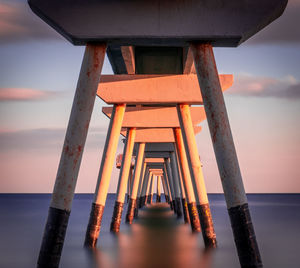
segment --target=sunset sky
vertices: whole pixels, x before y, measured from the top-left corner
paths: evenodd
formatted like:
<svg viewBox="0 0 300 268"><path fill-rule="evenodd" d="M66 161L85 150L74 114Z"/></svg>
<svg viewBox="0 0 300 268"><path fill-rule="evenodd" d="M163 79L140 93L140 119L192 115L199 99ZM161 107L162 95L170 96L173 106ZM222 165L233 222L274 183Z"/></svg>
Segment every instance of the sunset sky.
<svg viewBox="0 0 300 268"><path fill-rule="evenodd" d="M0 0L0 177L0 192L17 193L52 192L64 137L83 55L84 47L73 46L31 12L25 0ZM281 17L238 48L215 48L215 55L219 72L223 73L234 74L234 86L225 93L225 99L246 191L250 193L292 192L299 193L300 187L300 101L300 0L290 0L285 12ZM104 103L98 99L96 102L77 184L76 191L90 193L94 192L109 120L100 112ZM222 190L207 124L203 122L203 132L197 135L198 148L200 153L208 192L215 193ZM118 170L114 168L110 188L111 193L115 191L118 177ZM109 62L105 59L102 74L113 74ZM122 147L120 142L117 152L121 153Z"/></svg>

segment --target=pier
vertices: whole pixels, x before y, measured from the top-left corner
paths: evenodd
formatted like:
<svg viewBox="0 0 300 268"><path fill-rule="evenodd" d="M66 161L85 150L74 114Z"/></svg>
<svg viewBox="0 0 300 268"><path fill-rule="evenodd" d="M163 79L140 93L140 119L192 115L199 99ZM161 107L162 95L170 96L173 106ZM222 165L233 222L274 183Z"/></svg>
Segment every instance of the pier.
<svg viewBox="0 0 300 268"><path fill-rule="evenodd" d="M181 224L190 224L190 231L203 237L204 249L211 250L216 249L218 240L208 200L199 154L206 153L198 149L194 135L201 132L200 122L207 120L226 202L237 252L241 267L262 267L262 262L240 170L223 95L233 85L233 75L219 75L215 61L213 47L236 47L258 32L282 14L288 1L282 0L250 1L197 0L178 2L172 1L102 1L82 0L74 2L67 0L28 0L30 7L36 14L73 44L86 46L53 193L38 262L38 267L58 267L67 230L77 178L94 103L96 95L112 107L103 107L103 112L110 120L99 170L97 182L86 231L84 245L90 249L97 247L97 241L101 241L101 225L119 138L123 135L125 140L115 203L110 228L113 233L119 233L127 190L129 197L126 214L126 223L132 225L135 220L143 221L143 217L153 209L167 209L166 203L153 204L153 193L161 194L161 185L166 198L166 202ZM115 75L101 75L105 52L110 62ZM132 156L136 157L131 177ZM146 205L145 214L138 213Z"/></svg>

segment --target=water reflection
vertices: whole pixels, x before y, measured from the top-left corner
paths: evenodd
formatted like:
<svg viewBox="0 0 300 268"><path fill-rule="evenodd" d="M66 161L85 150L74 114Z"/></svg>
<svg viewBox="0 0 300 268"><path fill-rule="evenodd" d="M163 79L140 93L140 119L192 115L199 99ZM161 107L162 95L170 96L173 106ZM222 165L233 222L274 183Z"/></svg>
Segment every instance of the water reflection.
<svg viewBox="0 0 300 268"><path fill-rule="evenodd" d="M113 242L107 250L107 246L103 245L94 250L90 250L88 254L92 263L92 267L98 268L107 267L118 267L122 268L137 267L165 267L184 268L188 267L207 268L212 268L212 251L205 251L202 242L202 234L192 234L189 225L183 224L182 220L177 220L173 213L165 203L151 205L139 213L139 219L129 227L128 231L122 232L116 235L111 234Z"/></svg>

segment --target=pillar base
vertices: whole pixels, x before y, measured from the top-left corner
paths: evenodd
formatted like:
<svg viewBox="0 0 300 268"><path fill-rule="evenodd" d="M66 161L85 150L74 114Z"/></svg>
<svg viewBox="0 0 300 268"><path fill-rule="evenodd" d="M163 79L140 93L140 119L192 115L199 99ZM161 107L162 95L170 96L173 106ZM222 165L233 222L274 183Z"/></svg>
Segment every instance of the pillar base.
<svg viewBox="0 0 300 268"><path fill-rule="evenodd" d="M64 241L70 213L69 211L59 209L50 207L49 209L47 222L45 228L41 247L39 255L37 267L39 268L58 267L60 259Z"/></svg>
<svg viewBox="0 0 300 268"><path fill-rule="evenodd" d="M174 209L174 213L177 214L177 204L175 198L173 201L172 199L173 209Z"/></svg>
<svg viewBox="0 0 300 268"><path fill-rule="evenodd" d="M121 220L122 216L123 208L124 204L121 202L116 201L115 204L110 227L110 231L113 232L118 233L120 229Z"/></svg>
<svg viewBox="0 0 300 268"><path fill-rule="evenodd" d="M136 199L134 199L130 198L128 206L128 208L126 216L126 223L131 224L132 224L134 216L134 212L136 205Z"/></svg>
<svg viewBox="0 0 300 268"><path fill-rule="evenodd" d="M136 205L134 209L134 219L137 219L138 217L138 211L139 209L137 205ZM136 202L136 204L137 204L137 203Z"/></svg>
<svg viewBox="0 0 300 268"><path fill-rule="evenodd" d="M185 198L183 198L181 199L182 205L184 218L184 222L186 223L190 223L189 213L187 203Z"/></svg>
<svg viewBox="0 0 300 268"><path fill-rule="evenodd" d="M259 251L251 218L248 205L246 202L245 204L228 209L229 217L230 215L231 224L238 253L240 263L242 268L259 267L263 267L261 257Z"/></svg>
<svg viewBox="0 0 300 268"><path fill-rule="evenodd" d="M142 196L138 197L137 196L136 204L139 209L141 208L141 206Z"/></svg>
<svg viewBox="0 0 300 268"><path fill-rule="evenodd" d="M141 198L140 202L141 206L141 208L145 206L146 198L146 197L144 194Z"/></svg>
<svg viewBox="0 0 300 268"><path fill-rule="evenodd" d="M137 197L136 200L136 204L139 209L140 207L141 203L140 205L141 197Z"/></svg>
<svg viewBox="0 0 300 268"><path fill-rule="evenodd" d="M169 203L171 210L174 210L174 205L173 201L169 200Z"/></svg>
<svg viewBox="0 0 300 268"><path fill-rule="evenodd" d="M209 204L203 204L201 205L197 205L198 213L199 213L200 221L202 232L203 237L206 249L207 248L215 248L217 247L217 243L216 236L214 229L213 222L210 209Z"/></svg>
<svg viewBox="0 0 300 268"><path fill-rule="evenodd" d="M151 204L152 202L152 195L151 194L147 196L147 204Z"/></svg>
<svg viewBox="0 0 300 268"><path fill-rule="evenodd" d="M104 210L104 206L100 204L93 203L92 205L92 209L91 209L89 221L87 229L86 234L84 245L87 247L92 247L92 248L96 247L97 242L101 227L102 218Z"/></svg>
<svg viewBox="0 0 300 268"><path fill-rule="evenodd" d="M181 203L180 198L175 198L176 210L177 218L181 218L182 216Z"/></svg>
<svg viewBox="0 0 300 268"><path fill-rule="evenodd" d="M167 195L165 195L165 199L168 204L170 201L169 196Z"/></svg>
<svg viewBox="0 0 300 268"><path fill-rule="evenodd" d="M143 207L147 204L148 196L147 194L145 197L144 195L142 206L143 204Z"/></svg>
<svg viewBox="0 0 300 268"><path fill-rule="evenodd" d="M190 220L191 227L193 232L201 232L200 222L198 214L197 207L195 202L191 202L193 203L188 203L188 208Z"/></svg>
<svg viewBox="0 0 300 268"><path fill-rule="evenodd" d="M161 196L160 195L156 195L156 203L160 203L161 201Z"/></svg>

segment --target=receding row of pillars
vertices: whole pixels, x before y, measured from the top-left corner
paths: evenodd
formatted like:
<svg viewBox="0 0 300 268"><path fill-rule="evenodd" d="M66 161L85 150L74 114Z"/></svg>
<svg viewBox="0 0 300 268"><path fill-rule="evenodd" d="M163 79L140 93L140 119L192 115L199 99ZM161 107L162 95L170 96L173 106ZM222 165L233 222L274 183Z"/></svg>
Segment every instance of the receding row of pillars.
<svg viewBox="0 0 300 268"><path fill-rule="evenodd" d="M195 65L215 153L234 236L241 265L245 267L261 267L261 261L252 224L229 123L211 44L191 44ZM106 45L87 45L80 73L56 180L38 262L38 267L58 267L69 217L82 155L100 76L105 53ZM209 247L216 247L216 238L207 196L188 104L178 104L177 109L181 128L174 129L175 140L177 157L171 155L169 160L165 161L162 184L172 206L176 207L179 202L178 198L186 198L189 220L193 230L198 231L201 227L205 245ZM120 133L125 110L127 104L115 104L113 109L103 153L93 202L85 238L85 245L95 248L101 227L101 222ZM132 221L137 210L137 198L143 199L143 193L149 193L148 184L144 183L147 174L145 169L144 160L145 143L139 143L130 191L130 197L125 221ZM118 229L118 220L124 204L125 196L130 169L131 158L134 142L135 129L129 128L124 149L124 153L118 186L117 198L113 214L112 229Z"/></svg>
<svg viewBox="0 0 300 268"><path fill-rule="evenodd" d="M176 212L178 216L182 215L180 207L183 189L179 189L183 184L187 200L187 204L189 215L185 217L190 219L191 226L193 231L200 232L201 228L206 247L216 247L216 239L203 176L193 128L189 105L177 105L178 114L181 128L175 128L174 133L176 140L176 147L179 152L179 161L182 171L183 183L179 181L179 171L177 158L174 151L170 153L170 159L165 158L163 172L165 180L166 192L172 209ZM125 105L114 105L107 136L98 178L94 201L92 205L89 222L86 234L85 245L91 247L96 245L100 230L102 217L103 213L115 155L125 109ZM152 188L150 183L149 174L146 170L144 162L145 143L137 143L136 163L133 174L133 178L130 188L130 196L126 218L126 222L131 223L138 213L139 202L145 203L146 194ZM124 157L122 161L117 191L117 199L115 203L111 226L111 230L115 231L119 231L121 218L124 204L133 151L135 132L135 128L128 128L126 140L124 147Z"/></svg>

